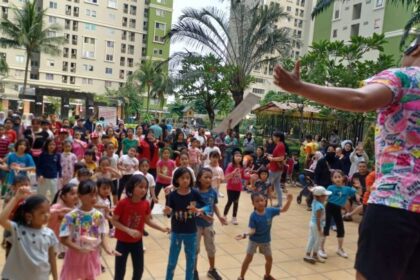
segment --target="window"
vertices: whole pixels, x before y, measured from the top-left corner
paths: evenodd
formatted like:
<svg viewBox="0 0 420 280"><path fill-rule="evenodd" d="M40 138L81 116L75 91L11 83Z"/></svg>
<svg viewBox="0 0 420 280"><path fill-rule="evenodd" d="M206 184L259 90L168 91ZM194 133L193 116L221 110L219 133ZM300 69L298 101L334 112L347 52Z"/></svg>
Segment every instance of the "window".
<svg viewBox="0 0 420 280"><path fill-rule="evenodd" d="M25 62L25 58L24 55L16 55L16 62L19 63L24 63Z"/></svg>
<svg viewBox="0 0 420 280"><path fill-rule="evenodd" d="M255 80L255 83L259 83L264 84L265 82L265 80L261 78L255 78L254 82Z"/></svg>
<svg viewBox="0 0 420 280"><path fill-rule="evenodd" d="M87 71L93 72L94 68L93 65L83 64L83 68L86 72Z"/></svg>
<svg viewBox="0 0 420 280"><path fill-rule="evenodd" d="M85 30L95 31L96 29L96 25L94 24L89 23L85 23Z"/></svg>
<svg viewBox="0 0 420 280"><path fill-rule="evenodd" d="M155 24L155 28L163 31L166 31L166 25L167 24L163 23L156 22Z"/></svg>
<svg viewBox="0 0 420 280"><path fill-rule="evenodd" d="M114 41L106 41L106 47L109 48L114 48Z"/></svg>
<svg viewBox="0 0 420 280"><path fill-rule="evenodd" d="M57 9L57 2L51 1L49 3L49 8L52 9Z"/></svg>
<svg viewBox="0 0 420 280"><path fill-rule="evenodd" d="M82 84L87 84L92 85L93 84L93 80L91 79L86 78L82 78Z"/></svg>
<svg viewBox="0 0 420 280"><path fill-rule="evenodd" d="M84 43L89 44L93 44L94 46L95 42L95 38L85 37L84 38Z"/></svg>
<svg viewBox="0 0 420 280"><path fill-rule="evenodd" d="M381 27L381 19L375 19L374 24L374 29L380 29Z"/></svg>
<svg viewBox="0 0 420 280"><path fill-rule="evenodd" d="M94 10L86 9L86 16L95 17L96 17L96 11Z"/></svg>
<svg viewBox="0 0 420 280"><path fill-rule="evenodd" d="M114 58L113 60L114 57L113 54L106 54L105 60L109 62L113 62Z"/></svg>
<svg viewBox="0 0 420 280"><path fill-rule="evenodd" d="M49 19L49 23L52 24L56 24L57 22L57 18L52 16L49 16L48 19Z"/></svg>
<svg viewBox="0 0 420 280"><path fill-rule="evenodd" d="M340 15L340 10L335 10L334 15L334 19L339 19Z"/></svg>
<svg viewBox="0 0 420 280"><path fill-rule="evenodd" d="M338 30L336 29L334 29L332 35L333 38L337 38L337 36Z"/></svg>
<svg viewBox="0 0 420 280"><path fill-rule="evenodd" d="M351 25L350 35L351 37L356 36L360 35L359 34L359 24L353 24L355 25Z"/></svg>
<svg viewBox="0 0 420 280"><path fill-rule="evenodd" d="M163 43L165 42L164 38L161 36L154 36L154 42Z"/></svg>
<svg viewBox="0 0 420 280"><path fill-rule="evenodd" d="M110 74L111 75L113 71L112 68L107 68L109 67L105 68L105 74Z"/></svg>
<svg viewBox="0 0 420 280"><path fill-rule="evenodd" d="M361 15L362 5L362 3L357 4L353 5L353 10L352 19L355 20L360 19Z"/></svg>
<svg viewBox="0 0 420 280"><path fill-rule="evenodd" d="M98 0L85 0L85 2L93 4L97 4Z"/></svg>
<svg viewBox="0 0 420 280"><path fill-rule="evenodd" d="M384 0L376 0L375 5L376 9L377 8L383 7L384 4Z"/></svg>
<svg viewBox="0 0 420 280"><path fill-rule="evenodd" d="M128 49L127 53L133 55L134 53L134 46L132 45L128 45Z"/></svg>
<svg viewBox="0 0 420 280"><path fill-rule="evenodd" d="M49 73L47 73L46 76L46 80L54 80L54 75Z"/></svg>
<svg viewBox="0 0 420 280"><path fill-rule="evenodd" d="M287 6L287 12L291 12L292 8L289 6Z"/></svg>
<svg viewBox="0 0 420 280"><path fill-rule="evenodd" d="M117 0L108 0L108 8L112 8L116 9L117 7Z"/></svg>
<svg viewBox="0 0 420 280"><path fill-rule="evenodd" d="M56 66L55 65L55 64L54 60L47 60L47 66L52 67Z"/></svg>
<svg viewBox="0 0 420 280"><path fill-rule="evenodd" d="M136 20L134 19L130 19L129 23L129 27L132 28L136 28Z"/></svg>
<svg viewBox="0 0 420 280"><path fill-rule="evenodd" d="M254 88L252 90L253 93L260 94L264 94L265 93L264 89Z"/></svg>
<svg viewBox="0 0 420 280"><path fill-rule="evenodd" d="M157 9L156 10L156 16L163 17L167 16L166 15L166 11L165 10Z"/></svg>
<svg viewBox="0 0 420 280"><path fill-rule="evenodd" d="M163 50L161 49L154 49L153 51L154 55L163 55Z"/></svg>
<svg viewBox="0 0 420 280"><path fill-rule="evenodd" d="M92 51L84 51L83 53L83 57L86 58L94 58L94 52Z"/></svg>

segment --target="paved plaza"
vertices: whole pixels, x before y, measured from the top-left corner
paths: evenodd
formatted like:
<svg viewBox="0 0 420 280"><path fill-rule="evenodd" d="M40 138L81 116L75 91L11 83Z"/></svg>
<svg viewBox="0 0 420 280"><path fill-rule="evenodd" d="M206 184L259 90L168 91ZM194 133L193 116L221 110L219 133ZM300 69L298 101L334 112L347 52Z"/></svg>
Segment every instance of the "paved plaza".
<svg viewBox="0 0 420 280"><path fill-rule="evenodd" d="M354 222L345 223L346 234L344 247L349 255L349 259L344 259L335 254L336 246L335 231L327 241L326 249L329 257L326 263L313 265L303 262L308 232L308 225L310 214L304 205L297 205L295 199L288 212L273 219L272 234L273 265L272 276L278 279L288 279L311 280L331 279L338 280L354 279L354 271L353 267L356 249L358 223ZM222 227L217 220L215 227L217 251L216 256L216 266L223 279L236 280L240 272L241 263L245 255L248 240L236 241L234 236L246 230L249 216L253 208L248 193L242 192L240 201L238 217L239 225L235 226L231 224ZM143 238L146 249L145 256L145 268L143 279L148 280L165 279L167 261L169 250L169 236L149 228L150 236ZM265 258L258 254L254 258L246 275L245 280L263 279ZM104 280L113 280L114 262L114 257L103 254L102 262L107 271L97 279ZM207 279L208 262L202 243L202 251L198 259L198 269L201 279ZM181 251L175 278L179 280L184 279L185 258ZM128 259L127 272L125 279L131 279L132 268L131 259ZM154 216L163 224L170 225L170 220L162 216ZM223 209L227 199L222 197L219 202L219 208ZM0 255L0 264L4 265L4 251ZM299 188L290 188L295 198ZM62 261L58 260L60 271ZM111 239L113 246L116 239Z"/></svg>

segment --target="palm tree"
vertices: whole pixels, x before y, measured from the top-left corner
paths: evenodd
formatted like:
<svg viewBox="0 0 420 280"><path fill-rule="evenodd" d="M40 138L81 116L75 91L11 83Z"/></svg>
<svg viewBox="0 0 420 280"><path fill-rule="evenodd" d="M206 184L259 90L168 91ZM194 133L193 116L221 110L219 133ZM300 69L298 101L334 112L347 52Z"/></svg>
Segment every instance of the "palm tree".
<svg viewBox="0 0 420 280"><path fill-rule="evenodd" d="M142 90L146 90L147 97L146 102L146 113L149 114L150 98L153 96L153 92L156 88L153 86L160 82L161 76L159 69L160 65L150 59L149 59L140 65L139 69L133 73L133 81L139 84Z"/></svg>
<svg viewBox="0 0 420 280"><path fill-rule="evenodd" d="M231 0L231 11L230 18L221 10L215 7L205 8L199 10L191 8L185 10L168 35L174 42L181 41L187 43L204 51L209 51L232 68L230 79L230 90L236 106L243 100L244 91L252 81L250 77L251 71L258 66L278 61L282 57L288 54L290 47L289 29L285 28L276 28L276 22L287 18L288 14L280 7L275 5L261 5L257 4L253 6L246 5L236 0Z"/></svg>
<svg viewBox="0 0 420 280"><path fill-rule="evenodd" d="M166 95L168 95L172 94L175 86L174 82L171 78L167 72L160 68L159 71L159 78L154 81L152 93L153 93L152 97L158 100L160 105L162 111L166 101Z"/></svg>
<svg viewBox="0 0 420 280"><path fill-rule="evenodd" d="M61 30L60 26L55 24L45 27L43 19L44 20L46 10L41 10L38 5L36 0L27 1L21 9L14 6L11 8L13 12L12 20L8 19L3 19L0 23L0 31L3 37L0 40L0 45L13 48L24 48L26 53L25 76L24 75L23 93L25 93L27 84L29 65L30 60L33 54L41 52L52 55L57 55L61 52L59 47L64 41L64 37L54 35Z"/></svg>
<svg viewBox="0 0 420 280"><path fill-rule="evenodd" d="M407 9L411 9L412 13L411 17L405 25L404 29L404 33L401 39L400 46L403 46L413 27L420 23L420 0L390 0L390 4L401 5L406 6ZM319 0L314 8L312 12L312 18L314 18L320 14L332 5L336 0Z"/></svg>

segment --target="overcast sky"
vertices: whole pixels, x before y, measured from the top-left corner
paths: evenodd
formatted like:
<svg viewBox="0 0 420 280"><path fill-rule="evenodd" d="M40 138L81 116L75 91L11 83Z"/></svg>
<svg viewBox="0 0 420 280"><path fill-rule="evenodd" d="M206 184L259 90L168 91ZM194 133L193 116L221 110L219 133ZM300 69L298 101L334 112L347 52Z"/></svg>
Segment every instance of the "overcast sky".
<svg viewBox="0 0 420 280"><path fill-rule="evenodd" d="M174 10L172 20L172 24L176 23L181 15L182 14L182 10L189 7L196 8L201 8L209 6L226 6L226 4L222 4L220 0L174 0L173 8ZM171 44L170 50L171 54L175 52L182 51L187 47L186 45L179 43L176 44L172 43Z"/></svg>

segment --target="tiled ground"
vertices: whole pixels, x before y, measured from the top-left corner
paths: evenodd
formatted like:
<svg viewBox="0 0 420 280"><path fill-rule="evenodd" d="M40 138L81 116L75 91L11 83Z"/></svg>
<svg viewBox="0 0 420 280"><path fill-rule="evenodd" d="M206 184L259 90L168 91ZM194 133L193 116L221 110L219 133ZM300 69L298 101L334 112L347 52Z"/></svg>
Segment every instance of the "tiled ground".
<svg viewBox="0 0 420 280"><path fill-rule="evenodd" d="M297 205L295 199L288 212L274 219L272 230L272 246L274 262L273 263L272 276L278 279L288 279L311 280L331 279L338 280L354 279L354 271L353 266L356 248L358 223L352 222L344 224L346 228L345 248L349 255L349 259L343 259L335 254L336 245L335 232L327 241L327 251L329 257L326 263L313 265L304 263L302 259L304 255L307 239L309 218L310 214L303 205ZM217 247L216 260L216 267L224 279L237 279L240 271L241 263L245 255L247 240L238 241L234 240L234 236L246 230L249 216L252 210L249 195L242 192L238 215L239 225L222 226L217 221L215 226ZM145 257L145 268L143 280L158 279L164 279L166 270L169 244L169 237L165 234L149 229L150 236L143 239L146 248ZM264 256L256 255L246 275L246 280L262 279L264 274ZM107 270L99 279L104 280L113 279L114 263L113 257L105 256L102 261ZM201 279L207 279L206 275L208 268L207 258L204 249L198 258L198 268ZM185 259L182 252L181 253L175 279L184 279ZM132 264L129 258L127 269L126 279L131 279ZM161 216L155 216L163 224L169 225L171 221ZM219 207L223 209L227 198L220 198ZM4 264L4 254L0 253L0 264ZM297 188L290 188L291 193L296 194L298 190ZM59 269L62 263L59 262Z"/></svg>

